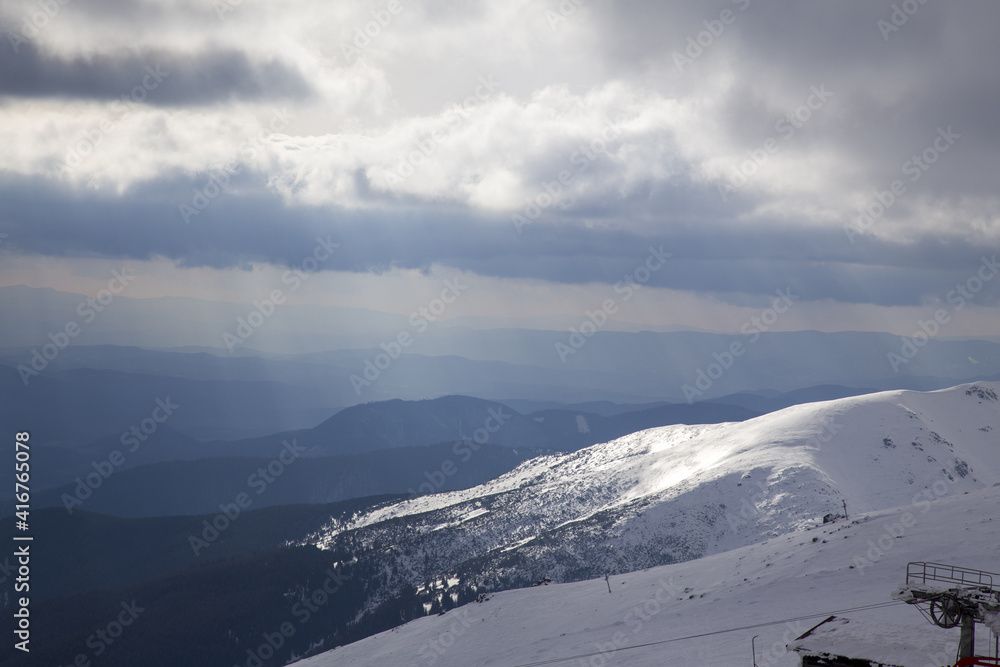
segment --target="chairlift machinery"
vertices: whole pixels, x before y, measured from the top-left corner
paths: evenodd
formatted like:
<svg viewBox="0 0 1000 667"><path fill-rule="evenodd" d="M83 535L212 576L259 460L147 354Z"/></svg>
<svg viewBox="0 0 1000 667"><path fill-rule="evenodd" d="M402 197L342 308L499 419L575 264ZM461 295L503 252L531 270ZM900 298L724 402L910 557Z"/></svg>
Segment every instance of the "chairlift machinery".
<svg viewBox="0 0 1000 667"><path fill-rule="evenodd" d="M893 598L915 606L932 623L943 628L961 627L957 667L980 665L1000 666L1000 574L945 564L926 562L911 562L907 564L905 585L892 593ZM994 635L994 657L975 656L975 626L978 622L984 624L992 630Z"/></svg>

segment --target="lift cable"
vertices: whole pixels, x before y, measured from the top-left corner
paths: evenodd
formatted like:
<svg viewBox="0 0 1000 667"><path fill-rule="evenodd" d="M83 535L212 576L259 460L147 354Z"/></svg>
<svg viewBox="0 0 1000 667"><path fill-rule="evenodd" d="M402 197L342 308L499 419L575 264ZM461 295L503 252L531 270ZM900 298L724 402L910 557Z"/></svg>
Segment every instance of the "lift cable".
<svg viewBox="0 0 1000 667"><path fill-rule="evenodd" d="M727 633L747 630L796 621L813 619L846 613L889 607L905 603L901 601L891 601L814 614L722 630L714 631L623 647L558 658L554 658L535 662L518 664L512 667L536 667L585 658L614 652L630 650L685 640Z"/></svg>

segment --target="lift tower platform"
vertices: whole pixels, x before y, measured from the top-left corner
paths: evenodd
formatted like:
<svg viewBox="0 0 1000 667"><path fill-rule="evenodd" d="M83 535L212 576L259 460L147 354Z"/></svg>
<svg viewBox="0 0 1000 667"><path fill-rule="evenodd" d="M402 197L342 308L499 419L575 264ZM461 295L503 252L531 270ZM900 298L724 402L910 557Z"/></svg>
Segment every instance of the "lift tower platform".
<svg viewBox="0 0 1000 667"><path fill-rule="evenodd" d="M942 628L961 627L957 665L999 665L1000 643L1000 575L979 570L937 563L923 562L912 562L907 565L906 584L892 594L893 598L914 605L929 621ZM995 636L993 658L974 656L976 623L983 623L992 630Z"/></svg>

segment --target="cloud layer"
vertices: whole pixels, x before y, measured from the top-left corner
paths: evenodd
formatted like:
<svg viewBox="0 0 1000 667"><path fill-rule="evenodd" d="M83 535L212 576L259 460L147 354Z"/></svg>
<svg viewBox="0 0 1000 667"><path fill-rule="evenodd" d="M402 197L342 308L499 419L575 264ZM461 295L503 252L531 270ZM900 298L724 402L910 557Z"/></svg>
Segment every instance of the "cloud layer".
<svg viewBox="0 0 1000 667"><path fill-rule="evenodd" d="M419 3L309 4L66 3L42 24L36 3L8 3L0 15L8 44L0 44L0 165L0 225L9 251L60 257L170 258L182 266L238 267L250 261L293 265L320 235L332 234L345 250L328 269L364 272L443 266L486 276L582 284L615 283L660 244L674 256L652 284L735 302L791 285L808 300L889 305L932 303L999 250L995 120L1000 110L999 47L990 31L1000 18L1000 8L989 2L933 4L900 3L604 2ZM980 301L993 304L991 284Z"/></svg>

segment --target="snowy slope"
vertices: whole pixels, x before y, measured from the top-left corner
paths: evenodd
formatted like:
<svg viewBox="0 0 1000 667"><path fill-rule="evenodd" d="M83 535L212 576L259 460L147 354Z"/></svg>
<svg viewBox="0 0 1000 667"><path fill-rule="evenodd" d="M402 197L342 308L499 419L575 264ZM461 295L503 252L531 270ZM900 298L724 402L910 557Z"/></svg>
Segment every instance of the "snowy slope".
<svg viewBox="0 0 1000 667"><path fill-rule="evenodd" d="M740 423L664 427L644 431L573 453L534 459L492 482L463 491L433 495L381 507L342 523L333 523L303 542L321 545L348 544L355 550L393 551L381 600L396 586L422 584L436 577L443 596L459 582L472 590L507 588L547 576L556 581L570 581L684 561L740 547L818 524L826 514L842 513L842 499L851 515L984 488L1000 481L1000 404L997 384L979 383L933 392L893 391L792 407Z"/></svg>
<svg viewBox="0 0 1000 667"><path fill-rule="evenodd" d="M523 665L750 666L751 637L758 634L756 663L761 667L789 667L799 662L783 645L837 610L892 601L889 593L903 581L907 561L936 561L1000 572L1000 487L964 493L965 479L956 479L938 500L922 500L783 535L758 544L686 562L610 577L611 593L603 579L501 592L444 614L425 617L400 627L297 663L296 667L365 667L374 665L460 667L511 667ZM899 602L884 608L840 614L861 627L869 622L890 623L883 639L905 667L930 667L952 663L959 631L934 628L913 608ZM929 405L931 397L896 392L878 402L906 405L915 412ZM632 649L628 647L772 622L779 623ZM979 421L954 423L948 438L979 429ZM961 392L949 391L940 395L954 406L962 406ZM989 637L980 625L979 652L984 653ZM906 635L911 631L914 644L924 647L919 652L906 645ZM944 439L944 419L934 427ZM980 416L971 408L959 416ZM782 622L802 615L814 618ZM879 628L870 633L879 642Z"/></svg>

